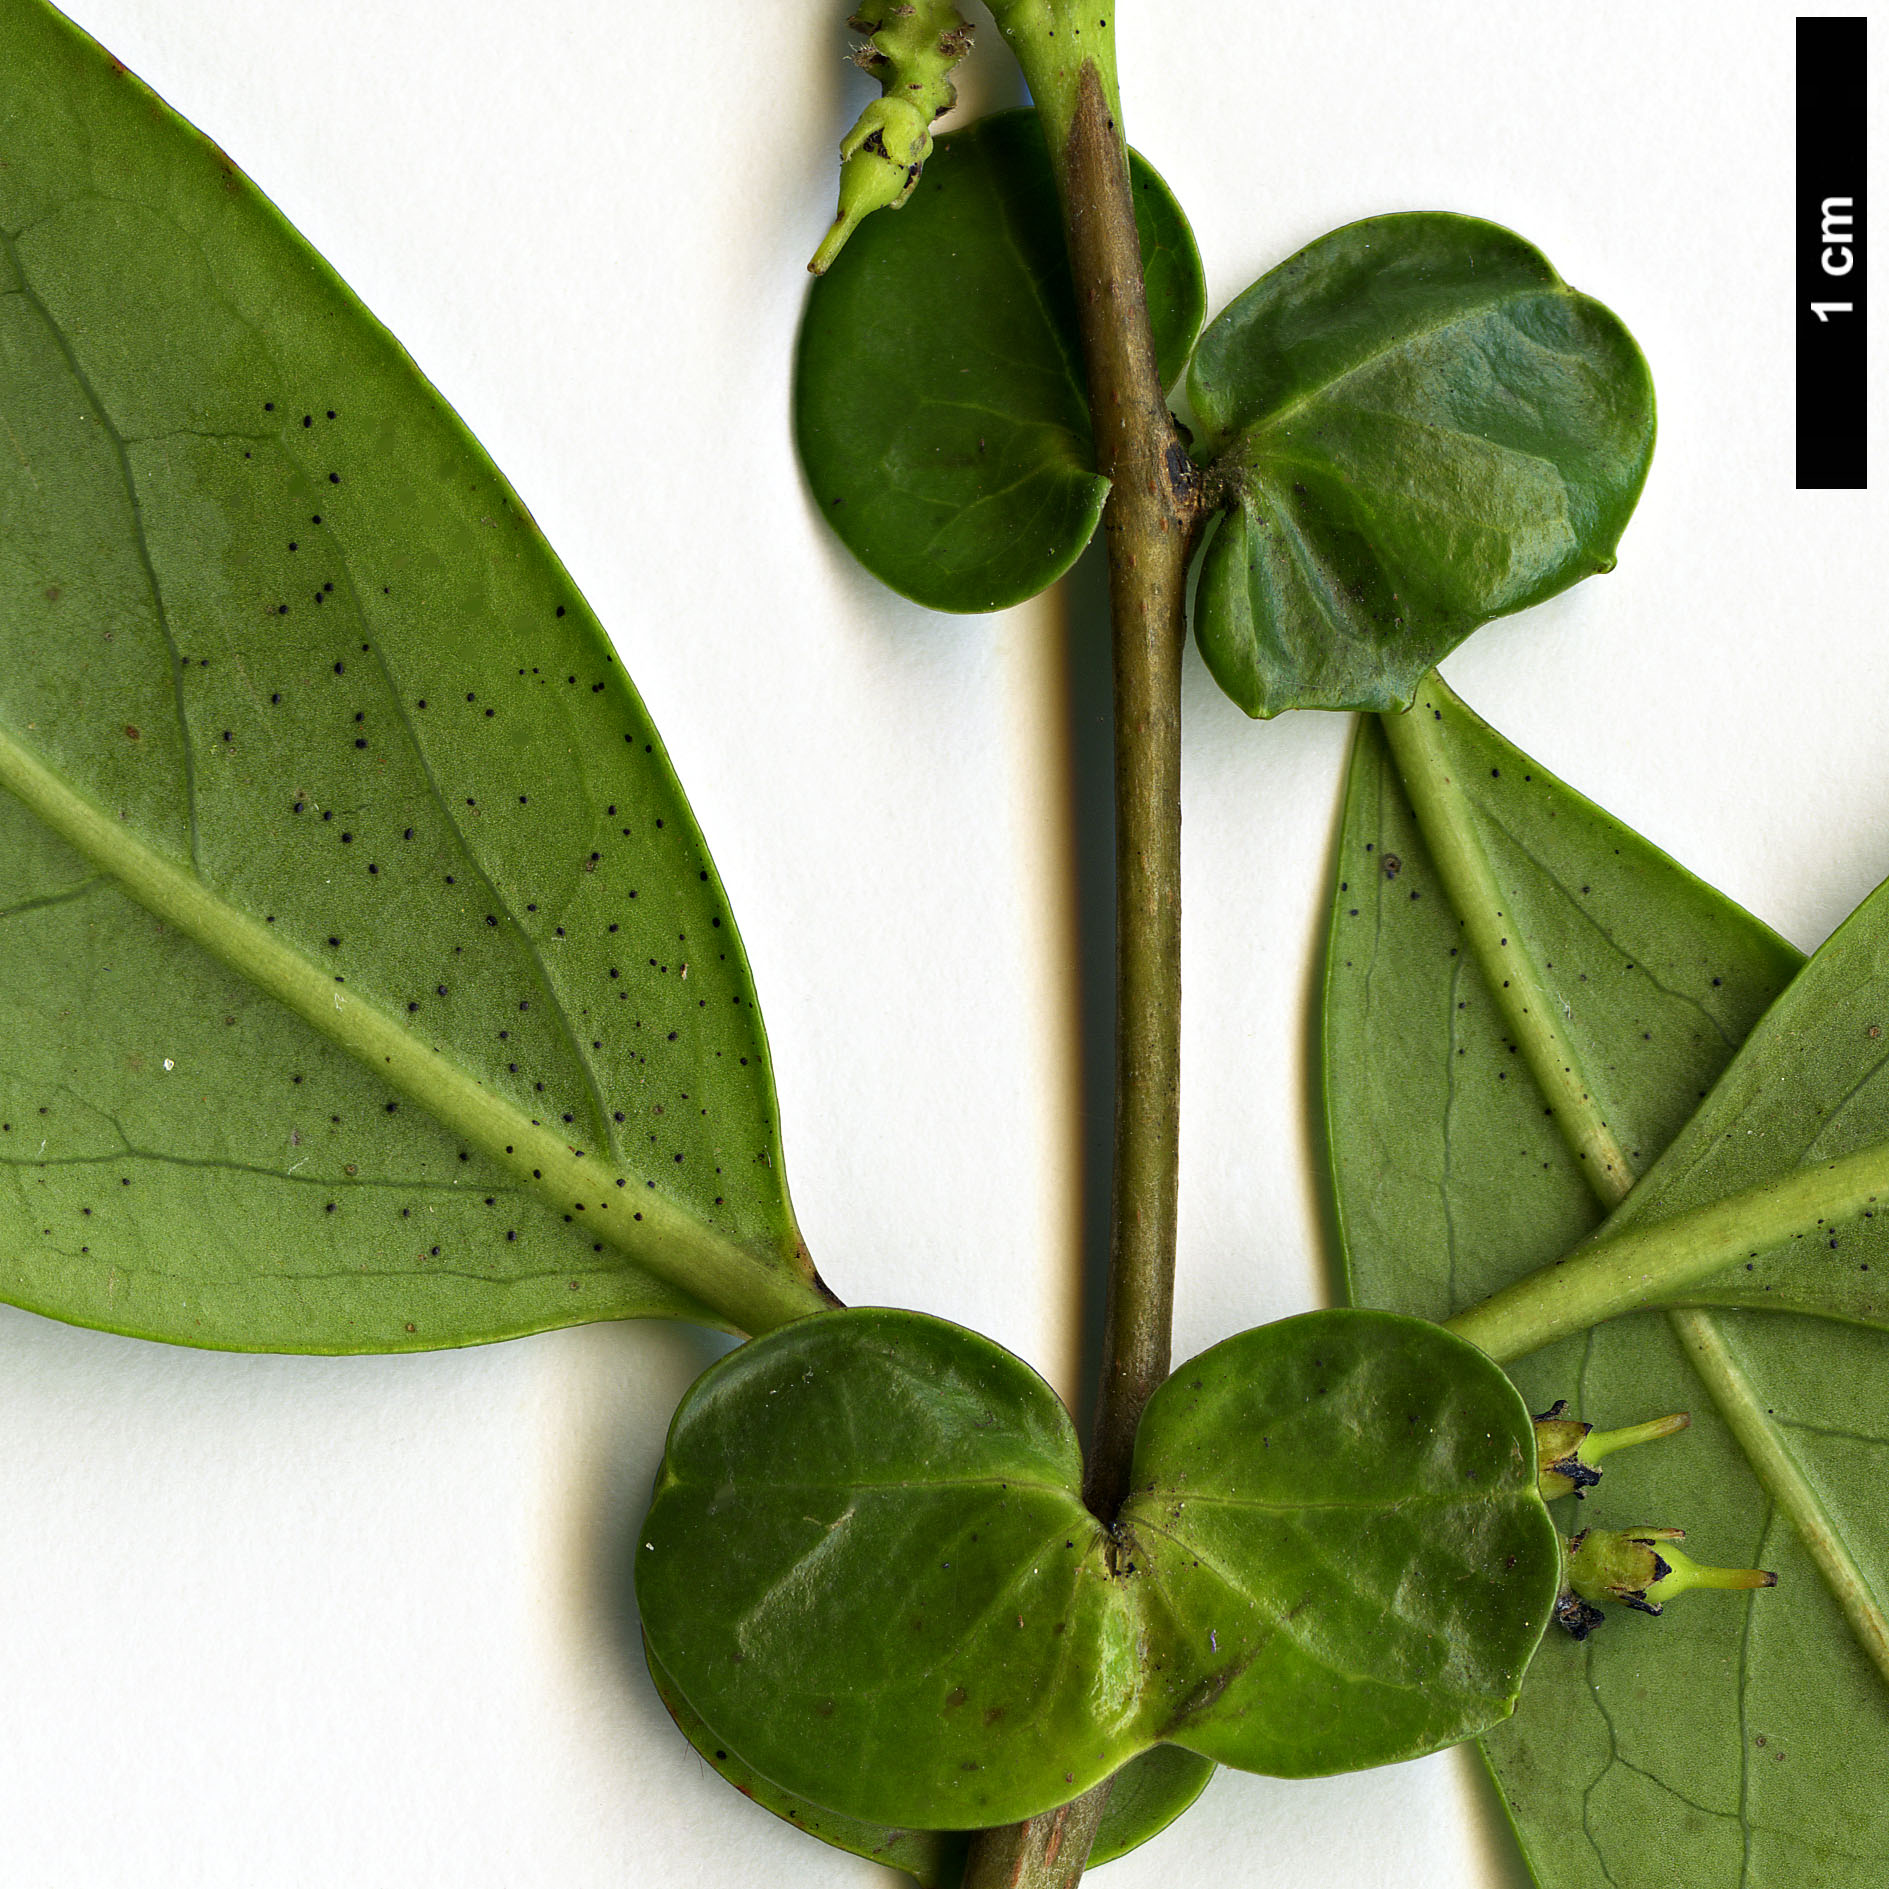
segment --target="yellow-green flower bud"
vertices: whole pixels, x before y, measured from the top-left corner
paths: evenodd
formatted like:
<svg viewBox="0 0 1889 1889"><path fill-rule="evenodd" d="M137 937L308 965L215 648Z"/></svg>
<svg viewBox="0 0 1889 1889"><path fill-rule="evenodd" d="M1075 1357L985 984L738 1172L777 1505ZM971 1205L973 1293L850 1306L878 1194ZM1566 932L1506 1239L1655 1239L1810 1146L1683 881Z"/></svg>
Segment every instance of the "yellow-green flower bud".
<svg viewBox="0 0 1889 1889"><path fill-rule="evenodd" d="M868 37L853 55L855 63L882 83L884 96L866 109L842 143L838 215L809 265L810 272L824 274L862 219L877 209L899 207L910 196L932 147L930 125L956 102L956 89L948 75L968 52L973 32L955 6L935 0L873 0L848 21L852 30Z"/></svg>
<svg viewBox="0 0 1889 1889"><path fill-rule="evenodd" d="M1604 1618L1597 1603L1610 1599L1647 1614L1659 1615L1666 1600L1688 1588L1751 1589L1775 1586L1777 1575L1768 1571L1718 1568L1696 1563L1671 1544L1685 1538L1683 1529L1639 1527L1622 1531L1589 1529L1565 1541L1564 1588L1556 1607L1556 1618L1579 1640Z"/></svg>
<svg viewBox="0 0 1889 1889"><path fill-rule="evenodd" d="M1599 1460L1616 1450L1676 1433L1689 1426L1689 1415L1680 1413L1614 1431L1596 1432L1591 1424L1569 1418L1567 1400L1560 1400L1535 1419L1539 1491L1545 1501L1573 1492L1578 1499L1600 1479Z"/></svg>

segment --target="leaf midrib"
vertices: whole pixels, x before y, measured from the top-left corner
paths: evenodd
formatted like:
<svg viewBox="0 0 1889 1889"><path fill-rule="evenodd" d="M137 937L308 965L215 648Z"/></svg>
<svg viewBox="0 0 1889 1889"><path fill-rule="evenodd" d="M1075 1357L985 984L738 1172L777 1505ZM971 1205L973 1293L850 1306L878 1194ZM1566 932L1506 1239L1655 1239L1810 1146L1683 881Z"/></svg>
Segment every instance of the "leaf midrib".
<svg viewBox="0 0 1889 1889"><path fill-rule="evenodd" d="M108 815L5 728L0 728L0 784L94 866L110 876L140 905L177 929L464 1138L526 1190L562 1215L585 1210L585 1230L616 1248L637 1267L698 1300L736 1329L755 1332L826 1307L812 1282L767 1255L743 1246L664 1195L651 1181L590 1155L524 1115L458 1063L371 1001L362 998L132 831L123 816Z"/></svg>

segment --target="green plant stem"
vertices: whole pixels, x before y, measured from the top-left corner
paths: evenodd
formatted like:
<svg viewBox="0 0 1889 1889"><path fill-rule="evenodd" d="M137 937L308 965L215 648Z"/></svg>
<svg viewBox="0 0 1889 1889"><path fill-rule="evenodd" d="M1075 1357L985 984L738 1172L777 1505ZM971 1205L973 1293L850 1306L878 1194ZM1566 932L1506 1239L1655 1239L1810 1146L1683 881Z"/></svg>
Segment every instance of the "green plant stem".
<svg viewBox="0 0 1889 1889"><path fill-rule="evenodd" d="M1126 1493L1142 1408L1169 1371L1178 1190L1180 1003L1180 688L1186 572L1200 517L1193 470L1164 397L1148 315L1124 139L1115 94L1111 38L1104 63L1082 60L1071 88L1073 112L1044 114L1062 204L1084 354L1098 470L1112 482L1102 521L1109 575L1114 685L1117 973L1115 1114L1110 1259L1102 1362L1084 1498L1100 1519L1112 1520ZM965 1889L1058 1889L1079 1879L1108 1788L1104 1784L1074 1807L972 1839Z"/></svg>
<svg viewBox="0 0 1889 1889"><path fill-rule="evenodd" d="M262 923L226 902L191 871L138 837L124 820L106 812L10 737L0 732L0 789L9 790L88 861L115 878L131 897L272 997L511 1173L519 1185L563 1214L585 1211L587 1227L646 1271L691 1294L735 1330L757 1333L831 1305L803 1254L792 1263L750 1251L676 1207L646 1182L523 1115L406 1025L306 957Z"/></svg>
<svg viewBox="0 0 1889 1889"><path fill-rule="evenodd" d="M1070 201L1066 164L1069 138L1081 105L1084 86L1093 79L1101 88L1107 116L1118 123L1121 117L1115 51L1113 0L991 0L990 11L1021 69L1040 117L1065 205Z"/></svg>
<svg viewBox="0 0 1889 1889"><path fill-rule="evenodd" d="M1598 1200L1610 1210L1624 1201L1636 1180L1630 1160L1602 1115L1527 943L1505 918L1502 895L1440 733L1440 719L1425 699L1449 691L1434 673L1422 686L1411 712L1380 717L1428 845L1500 1010ZM1874 1666L1889 1681L1889 1622L1826 1508L1723 1337L1718 1320L1705 1308L1678 1306L1666 1310L1674 1334L1768 1495L1789 1519ZM1540 1273L1518 1285L1450 1323L1500 1359L1528 1351L1529 1318L1554 1300L1552 1278ZM1642 1248L1638 1262L1650 1278L1665 1264L1690 1266L1726 1229L1693 1228L1701 1243L1688 1253L1687 1216L1647 1230L1680 1235L1670 1247ZM1627 1241L1599 1242L1560 1265L1583 1269L1598 1260L1599 1269L1573 1297L1611 1277L1619 1285L1631 1282L1634 1255L1620 1251ZM1889 1173L1884 1149L1862 1150L1848 1197L1853 1208L1868 1201L1853 1190ZM1820 1184L1824 1169L1805 1174L1812 1224L1835 1217ZM1732 1248L1712 1263L1735 1263L1754 1226L1733 1227ZM1762 1204L1766 1213L1789 1210L1775 1196ZM1801 1221L1790 1232L1808 1233Z"/></svg>
<svg viewBox="0 0 1889 1889"><path fill-rule="evenodd" d="M1088 379L1098 467L1112 484L1102 523L1109 573L1113 655L1117 903L1117 1062L1110 1263L1102 1371L1084 1495L1098 1516L1109 1521L1125 1496L1140 1410L1169 1370L1178 1169L1180 1014L1180 688L1186 570L1198 519L1192 469L1163 396L1147 314L1124 140L1096 68L1087 65L1060 170L1066 179L1065 217Z"/></svg>

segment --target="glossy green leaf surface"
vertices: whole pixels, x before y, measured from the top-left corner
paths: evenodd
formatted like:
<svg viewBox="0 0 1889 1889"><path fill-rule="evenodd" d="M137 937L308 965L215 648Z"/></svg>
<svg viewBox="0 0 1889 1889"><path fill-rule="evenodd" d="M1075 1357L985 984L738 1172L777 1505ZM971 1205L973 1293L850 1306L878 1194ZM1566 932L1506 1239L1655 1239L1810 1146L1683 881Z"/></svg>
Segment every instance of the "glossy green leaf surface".
<svg viewBox="0 0 1889 1889"><path fill-rule="evenodd" d="M1375 1315L1317 1313L1233 1338L1185 1366L1150 1401L1138 1442L1132 1494L1112 1532L1082 1507L1080 1454L1065 1411L1035 1373L985 1339L919 1315L871 1311L801 1321L739 1350L707 1372L680 1406L636 1558L638 1600L653 1655L716 1737L782 1791L864 1822L926 1830L1007 1823L1067 1800L1163 1740L1238 1767L1305 1776L1390 1761L1457 1740L1508 1711L1558 1584L1559 1544L1533 1489L1533 1432L1509 1382L1471 1347L1423 1324Z"/></svg>
<svg viewBox="0 0 1889 1889"><path fill-rule="evenodd" d="M901 1829L864 1823L828 1812L773 1785L715 1737L644 1643L652 1680L666 1708L699 1754L740 1792L785 1821L828 1844L905 1872L927 1889L958 1889L969 1844L967 1832ZM1216 1768L1209 1760L1175 1746L1162 1744L1140 1754L1116 1776L1090 1852L1089 1868L1117 1859L1161 1832L1196 1802Z"/></svg>
<svg viewBox="0 0 1889 1889"><path fill-rule="evenodd" d="M1108 488L1096 472L1082 358L1055 188L1035 113L1002 113L940 140L909 203L865 222L809 296L796 366L795 415L799 448L816 506L863 565L895 590L941 611L992 611L1034 595L1067 570L1094 532ZM1135 208L1162 380L1178 379L1204 315L1204 276L1186 219L1161 180L1137 155L1132 161Z"/></svg>
<svg viewBox="0 0 1889 1889"><path fill-rule="evenodd" d="M1534 1500L1533 1424L1518 1432L1513 1387L1470 1347L1421 1322L1364 1322L1328 1312L1304 1315L1232 1337L1181 1367L1149 1401L1137 1439L1131 1497L1123 1512L1136 1564L1145 1569L1175 1636L1166 1735L1230 1766L1285 1776L1315 1776L1396 1760L1455 1742L1508 1712L1540 1635L1541 1609L1559 1583L1560 1549Z"/></svg>
<svg viewBox="0 0 1889 1889"><path fill-rule="evenodd" d="M761 1323L817 1304L786 1197L764 1033L724 895L654 729L601 630L517 498L408 358L227 159L49 8L7 0L0 17L0 787L0 1295L34 1310L138 1335L222 1347L351 1352L461 1344L593 1318L649 1314Z"/></svg>
<svg viewBox="0 0 1889 1889"><path fill-rule="evenodd" d="M1647 472L1655 434L1652 382L1636 344L1611 312L1563 284L1541 253L1498 225L1450 214L1399 214L1352 224L1316 241L1258 281L1206 328L1189 372L1189 397L1232 481L1232 499L1200 564L1195 617L1200 650L1223 689L1252 716L1301 707L1385 709L1406 704L1420 676L1481 623L1542 601L1592 573L1608 571Z"/></svg>
<svg viewBox="0 0 1889 1889"><path fill-rule="evenodd" d="M1778 1570L1780 1587L1750 1596L1686 1595L1654 1621L1618 1609L1582 1644L1550 1628L1513 1718L1484 1735L1484 1748L1541 1889L1667 1889L1674 1881L1847 1887L1879 1881L1889 1855L1889 1819L1870 1781L1889 1760L1889 1701L1808 1556L1755 1477L1665 1315L1621 1318L1510 1367L1535 1410L1566 1396L1581 1416L1606 1426L1689 1409L1689 1432L1609 1459L1600 1487L1552 1509L1563 1528L1678 1524L1699 1559ZM1379 728L1366 722L1353 755L1337 867L1324 1013L1325 1109L1346 1279L1353 1300L1441 1318L1565 1253L1604 1217L1495 1000L1504 966L1486 973L1443 883ZM1450 757L1515 931L1549 984L1597 1105L1636 1169L1651 1166L1720 1077L1800 960L1789 946L1504 741L1444 692L1425 689L1413 714L1441 713ZM1889 1548L1874 1491L1889 1466L1880 1404L1881 1338L1831 1320L1728 1312L1708 1315L1754 1393L1750 1410L1803 1473L1842 1543L1881 1592ZM1777 1000L1779 1017L1797 1004L1802 980Z"/></svg>

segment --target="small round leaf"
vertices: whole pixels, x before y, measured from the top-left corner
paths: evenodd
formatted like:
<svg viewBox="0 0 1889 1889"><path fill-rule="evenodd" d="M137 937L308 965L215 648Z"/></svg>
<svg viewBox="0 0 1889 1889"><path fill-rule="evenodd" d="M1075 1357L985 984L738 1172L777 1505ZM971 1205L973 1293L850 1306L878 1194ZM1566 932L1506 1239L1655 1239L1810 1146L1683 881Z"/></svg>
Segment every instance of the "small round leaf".
<svg viewBox="0 0 1889 1889"><path fill-rule="evenodd" d="M1514 1386L1480 1351L1431 1324L1386 1315L1368 1321L1323 1311L1231 1337L1182 1367L1150 1399L1136 1442L1132 1494L1121 1515L1137 1568L1148 1573L1179 1643L1152 1684L1168 1701L1161 1734L1222 1763L1274 1776L1316 1776L1392 1762L1450 1745L1509 1714L1560 1584L1560 1539L1537 1492L1533 1421Z"/></svg>
<svg viewBox="0 0 1889 1889"><path fill-rule="evenodd" d="M1563 284L1542 255L1511 232L1470 217L1431 213L1376 217L1323 237L1255 283L1206 329L1189 372L1189 397L1229 478L1231 500L1199 568L1195 632L1220 686L1251 715L1302 707L1380 710L1407 706L1418 679L1480 624L1547 599L1587 575L1607 571L1645 479L1655 438L1653 388L1643 356L1616 316Z"/></svg>
<svg viewBox="0 0 1889 1889"><path fill-rule="evenodd" d="M1035 595L1065 571L1093 535L1109 486L1096 472L1080 343L1053 178L1036 113L999 114L939 141L913 197L896 213L870 217L811 292L800 339L794 403L799 450L817 506L861 563L892 588L932 608L963 612L997 610ZM1138 156L1132 159L1134 194L1156 349L1164 383L1178 378L1204 314L1204 279L1189 226L1163 182Z"/></svg>
<svg viewBox="0 0 1889 1889"><path fill-rule="evenodd" d="M911 1313L851 1310L801 1320L740 1348L706 1372L680 1404L635 1558L638 1602L651 1649L705 1722L761 1774L793 1794L866 1823L958 1830L1009 1822L1074 1796L1118 1767L1148 1741L1123 1736L1118 1713L1099 1723L1086 1689L1052 1676L1112 1672L1123 1699L1135 1693L1134 1623L1126 1592L1107 1575L1107 1536L1080 1502L1081 1454L1064 1409L1046 1384L1007 1351L963 1329Z"/></svg>

